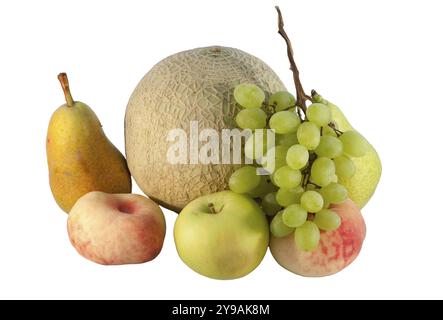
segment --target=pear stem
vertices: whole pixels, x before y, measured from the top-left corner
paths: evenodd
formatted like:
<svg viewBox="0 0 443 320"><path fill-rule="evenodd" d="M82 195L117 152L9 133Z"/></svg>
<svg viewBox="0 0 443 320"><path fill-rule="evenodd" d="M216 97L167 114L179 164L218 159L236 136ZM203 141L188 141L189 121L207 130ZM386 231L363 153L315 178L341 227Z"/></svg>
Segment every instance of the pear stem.
<svg viewBox="0 0 443 320"><path fill-rule="evenodd" d="M212 214L217 214L217 212L213 203L209 203L208 206L209 209Z"/></svg>
<svg viewBox="0 0 443 320"><path fill-rule="evenodd" d="M287 46L287 53L290 64L290 68L293 74L293 78L296 90L297 98L296 104L300 107L304 114L306 114L306 101L312 101L312 98L304 92L304 90L300 80L299 71L297 67L294 59L294 55L291 42L287 34L284 29L284 24L282 14L279 7L277 5L276 8L278 15L278 32L282 37L285 41Z"/></svg>
<svg viewBox="0 0 443 320"><path fill-rule="evenodd" d="M60 73L58 76L58 80L59 80L63 90L65 97L66 102L68 107L72 107L74 105L74 101L73 99L70 91L68 78L66 73Z"/></svg>

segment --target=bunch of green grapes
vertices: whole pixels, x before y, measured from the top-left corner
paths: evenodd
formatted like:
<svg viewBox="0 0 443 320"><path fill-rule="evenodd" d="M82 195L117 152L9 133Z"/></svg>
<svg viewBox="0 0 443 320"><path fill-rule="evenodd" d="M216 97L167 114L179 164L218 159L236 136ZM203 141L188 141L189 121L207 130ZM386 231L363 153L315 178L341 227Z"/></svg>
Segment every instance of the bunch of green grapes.
<svg viewBox="0 0 443 320"><path fill-rule="evenodd" d="M266 141L262 142L263 150L255 150L257 136L253 134L245 143L245 155L254 160L254 165L247 165L234 172L229 179L229 187L234 192L249 195L259 203L264 211L271 219L270 228L272 234L277 237L285 237L292 233L299 248L306 251L314 250L318 246L320 239L320 230L326 232L336 230L341 224L340 216L328 207L332 204L339 204L348 198L347 189L339 182L343 178L352 178L356 169L352 158L364 156L370 145L361 135L354 131L341 132L333 121L328 102L318 95L313 96L313 103L306 108L298 107L293 95L285 91L273 93L266 102L266 94L257 85L244 83L237 86L234 91L234 98L242 108L236 116L236 124L243 129L274 129L276 136L276 144L272 153L266 149ZM257 175L257 168L261 166L264 170L274 168L270 175ZM259 154L264 154L263 159L258 159Z"/></svg>

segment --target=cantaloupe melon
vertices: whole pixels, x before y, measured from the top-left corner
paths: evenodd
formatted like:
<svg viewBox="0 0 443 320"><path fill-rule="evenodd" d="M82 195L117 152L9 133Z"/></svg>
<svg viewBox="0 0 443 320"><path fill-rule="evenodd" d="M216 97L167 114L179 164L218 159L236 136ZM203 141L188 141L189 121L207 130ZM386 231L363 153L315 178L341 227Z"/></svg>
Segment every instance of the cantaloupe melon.
<svg viewBox="0 0 443 320"><path fill-rule="evenodd" d="M168 132L172 129L182 128L189 134L190 121L198 121L199 130L213 128L219 132L224 128L235 128L234 116L239 111L233 98L233 90L237 84L245 82L257 84L267 93L286 89L273 70L261 60L238 49L218 46L212 46L180 52L166 58L154 66L143 78L135 89L128 103L125 118L125 135L126 155L129 169L136 182L144 193L165 207L178 212L189 202L199 196L227 189L227 182L230 175L237 166L230 164L172 164L168 162L167 152L172 143L167 141Z"/></svg>

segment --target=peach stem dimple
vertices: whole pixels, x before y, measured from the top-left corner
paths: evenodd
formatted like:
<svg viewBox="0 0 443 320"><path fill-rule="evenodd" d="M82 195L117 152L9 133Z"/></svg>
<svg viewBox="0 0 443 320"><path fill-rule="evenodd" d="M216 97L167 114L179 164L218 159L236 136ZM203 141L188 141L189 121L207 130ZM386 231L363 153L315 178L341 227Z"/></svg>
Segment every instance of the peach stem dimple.
<svg viewBox="0 0 443 320"><path fill-rule="evenodd" d="M131 214L135 213L135 208L134 204L133 204L129 202L126 202L119 204L117 209L122 213Z"/></svg>

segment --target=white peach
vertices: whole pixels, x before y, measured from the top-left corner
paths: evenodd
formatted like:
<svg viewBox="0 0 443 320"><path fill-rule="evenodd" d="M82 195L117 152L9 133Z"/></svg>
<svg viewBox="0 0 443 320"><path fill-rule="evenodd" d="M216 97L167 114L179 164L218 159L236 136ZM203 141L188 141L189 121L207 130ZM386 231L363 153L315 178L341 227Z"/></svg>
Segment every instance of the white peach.
<svg viewBox="0 0 443 320"><path fill-rule="evenodd" d="M141 195L129 194L109 194L95 191L86 194L77 201L70 212L68 220L68 231L71 243L82 256L97 263L107 265L131 264L147 262L155 258L160 252L162 248L166 229L165 219L162 210L155 202Z"/></svg>
<svg viewBox="0 0 443 320"><path fill-rule="evenodd" d="M336 231L321 232L320 242L318 248L311 252L306 252L298 248L295 241L293 233L285 237L280 238L271 236L270 245L271 252L277 262L286 269L294 273L305 276L314 277L326 276L338 272L350 264L356 258L359 253L366 234L366 227L362 216L360 210L355 203L350 200L347 200L340 204L331 206L331 209L337 213L341 218L341 225Z"/></svg>

